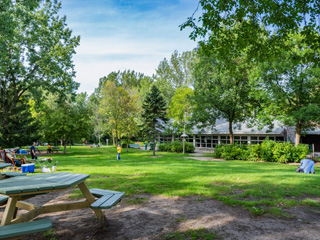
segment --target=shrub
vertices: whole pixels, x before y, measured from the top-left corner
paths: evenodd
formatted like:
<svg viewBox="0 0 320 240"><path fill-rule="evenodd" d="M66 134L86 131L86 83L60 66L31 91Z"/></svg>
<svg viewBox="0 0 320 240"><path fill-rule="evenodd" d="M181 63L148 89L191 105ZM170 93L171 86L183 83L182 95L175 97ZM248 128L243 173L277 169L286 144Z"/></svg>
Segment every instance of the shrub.
<svg viewBox="0 0 320 240"><path fill-rule="evenodd" d="M258 161L260 158L260 144L251 144L247 146L248 158L247 160L254 161Z"/></svg>
<svg viewBox="0 0 320 240"><path fill-rule="evenodd" d="M280 162L298 162L302 159L306 157L306 156L310 151L308 147L308 145L303 144L299 144L296 148L293 143L285 142L281 143L278 143L274 146L273 151L273 157L275 161Z"/></svg>
<svg viewBox="0 0 320 240"><path fill-rule="evenodd" d="M261 160L266 161L274 161L273 154L272 150L273 148L277 143L271 140L267 140L269 139L265 140L260 144L260 153L259 155Z"/></svg>
<svg viewBox="0 0 320 240"><path fill-rule="evenodd" d="M284 163L290 162L290 159L292 159L292 154L294 150L293 151L294 146L292 143L286 142L281 142L283 143L278 143L274 146L272 151L273 153L273 157L274 161Z"/></svg>
<svg viewBox="0 0 320 240"><path fill-rule="evenodd" d="M182 142L174 141L176 142L167 143L163 143L158 146L159 147L159 151L172 152L183 152L183 142ZM192 143L185 142L185 152L188 153L193 153L195 149Z"/></svg>
<svg viewBox="0 0 320 240"><path fill-rule="evenodd" d="M239 157L241 153L241 149L238 144L233 144L231 145L225 145L223 148L223 153L221 154L222 158L224 158L226 160L234 160L239 158L237 157Z"/></svg>
<svg viewBox="0 0 320 240"><path fill-rule="evenodd" d="M239 160L249 160L249 157L250 153L248 149L248 146L244 145L242 145L240 146L241 150L240 155L238 157Z"/></svg>
<svg viewBox="0 0 320 240"><path fill-rule="evenodd" d="M216 146L213 156L219 158L223 158L227 160L234 160L234 159L255 161L260 160L272 162L279 162L283 163L292 162L298 162L302 159L309 153L309 149L307 145L300 144L296 147L291 143L287 142L283 142L279 143L267 139L263 143L259 144L246 145L240 146L236 144L230 145L222 145Z"/></svg>
<svg viewBox="0 0 320 240"><path fill-rule="evenodd" d="M180 152L183 152L183 144L182 142L174 141L171 145L171 152L178 152L176 153Z"/></svg>
<svg viewBox="0 0 320 240"><path fill-rule="evenodd" d="M215 149L214 150L213 156L217 158L222 158L223 149L224 145L216 145Z"/></svg>
<svg viewBox="0 0 320 240"><path fill-rule="evenodd" d="M306 155L310 153L310 150L308 145L306 144L299 144L299 145L295 147L295 155L293 161L294 162L298 162L302 159L306 157Z"/></svg>
<svg viewBox="0 0 320 240"><path fill-rule="evenodd" d="M193 144L188 142L185 142L185 152L190 153L194 153L195 152L195 148Z"/></svg>

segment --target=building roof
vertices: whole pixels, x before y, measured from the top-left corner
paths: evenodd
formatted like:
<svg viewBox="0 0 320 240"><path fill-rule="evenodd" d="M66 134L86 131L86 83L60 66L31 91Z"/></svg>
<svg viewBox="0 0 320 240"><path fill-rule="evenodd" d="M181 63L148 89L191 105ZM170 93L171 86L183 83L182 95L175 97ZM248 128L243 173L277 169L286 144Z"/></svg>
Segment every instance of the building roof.
<svg viewBox="0 0 320 240"><path fill-rule="evenodd" d="M271 129L267 126L263 127L262 129L258 129L258 127L251 127L253 128L248 127L248 123L245 122L240 124L234 124L233 127L233 132L236 136L237 134L242 135L284 135L285 127L278 121L274 121L273 124L274 125L273 129ZM195 125L191 131L192 134L221 134L228 135L229 133L229 124L226 120L221 118L222 119L217 119L216 124L215 126L209 127L203 128L205 129L197 128ZM172 125L174 121L173 119L170 119L168 124L167 124L166 128L169 129L173 130ZM164 132L164 130L159 128L157 128L160 132ZM164 124L160 119L159 123L163 126Z"/></svg>
<svg viewBox="0 0 320 240"><path fill-rule="evenodd" d="M307 131L307 134L310 135L320 135L320 128L316 128L313 130Z"/></svg>
<svg viewBox="0 0 320 240"><path fill-rule="evenodd" d="M265 134L270 135L283 135L285 130L285 127L281 125L279 121L275 121L273 122L274 126L273 129L269 129L268 125L260 129L258 127L254 127L250 128L246 122L245 123L235 124L233 126L233 133L236 134L257 135ZM199 134L197 133L206 134L229 134L229 124L225 119L221 119L216 122L216 125L211 128L205 128L202 132L202 130L195 127L192 131L193 134Z"/></svg>

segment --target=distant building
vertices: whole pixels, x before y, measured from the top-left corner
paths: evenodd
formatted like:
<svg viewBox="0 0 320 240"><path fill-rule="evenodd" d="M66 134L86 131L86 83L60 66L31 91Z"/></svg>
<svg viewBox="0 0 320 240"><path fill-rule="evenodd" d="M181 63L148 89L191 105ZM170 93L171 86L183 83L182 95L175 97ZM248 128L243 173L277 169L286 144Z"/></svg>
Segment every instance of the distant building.
<svg viewBox="0 0 320 240"><path fill-rule="evenodd" d="M234 142L240 144L255 144L263 142L267 138L278 142L282 142L287 141L294 142L295 138L295 127L289 127L281 125L278 121L274 121L274 126L271 130L267 127L260 129L256 127L248 128L246 123L235 125L233 127ZM197 148L215 148L216 145L225 144L230 144L229 135L229 125L227 121L223 119L219 119L213 129L207 128L202 131L200 129L194 128L191 132L186 139L186 141L191 143ZM311 144L315 144L315 151L320 151L320 129L314 131L309 131L306 136L301 138L301 143ZM163 134L158 137L158 142L162 143L166 142L170 142L176 140L181 137L177 135L167 135Z"/></svg>

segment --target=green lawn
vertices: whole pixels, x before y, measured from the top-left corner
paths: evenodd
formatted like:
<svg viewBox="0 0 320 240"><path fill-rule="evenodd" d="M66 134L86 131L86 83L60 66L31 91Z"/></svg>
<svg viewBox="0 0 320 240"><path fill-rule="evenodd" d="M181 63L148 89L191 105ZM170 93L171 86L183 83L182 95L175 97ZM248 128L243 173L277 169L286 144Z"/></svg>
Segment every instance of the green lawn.
<svg viewBox="0 0 320 240"><path fill-rule="evenodd" d="M297 167L284 164L260 162L230 161L222 162L200 161L183 158L188 155L170 153L156 152L160 157L152 158L152 151L143 151L130 148L128 153L123 149L120 162L116 160L116 149L112 147L91 148L80 146L74 146L67 149L67 154L54 154L50 155L59 161L57 170L63 172L85 173L91 175L87 182L90 188L100 188L126 192L126 196L133 196L133 194L146 193L155 195L174 196L198 196L200 201L205 198L211 198L220 200L232 206L242 206L256 216L266 213L284 216L281 209L299 205L308 205L319 209L320 186L319 185L320 175L303 174L294 172ZM319 173L320 168L316 166L315 171ZM79 192L75 192L72 196L77 196Z"/></svg>

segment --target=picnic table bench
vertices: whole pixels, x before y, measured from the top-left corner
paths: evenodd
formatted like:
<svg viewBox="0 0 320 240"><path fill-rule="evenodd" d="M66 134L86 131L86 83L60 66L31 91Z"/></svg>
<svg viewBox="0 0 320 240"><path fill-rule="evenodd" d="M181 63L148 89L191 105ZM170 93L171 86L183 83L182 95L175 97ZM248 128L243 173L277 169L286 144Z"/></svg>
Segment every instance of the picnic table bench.
<svg viewBox="0 0 320 240"><path fill-rule="evenodd" d="M89 206L93 209L109 209L114 206L119 202L120 202L125 193L121 192L113 191L109 190L97 189L90 189L91 194L96 197L98 197L98 199L93 203Z"/></svg>
<svg viewBox="0 0 320 240"><path fill-rule="evenodd" d="M129 147L132 148L140 148L140 145L138 144L129 144Z"/></svg>
<svg viewBox="0 0 320 240"><path fill-rule="evenodd" d="M29 234L46 231L52 228L52 224L51 220L47 219L42 219L44 220L39 220L30 222L26 222L17 224L8 225L4 226L0 226L0 239L7 239L22 236Z"/></svg>

